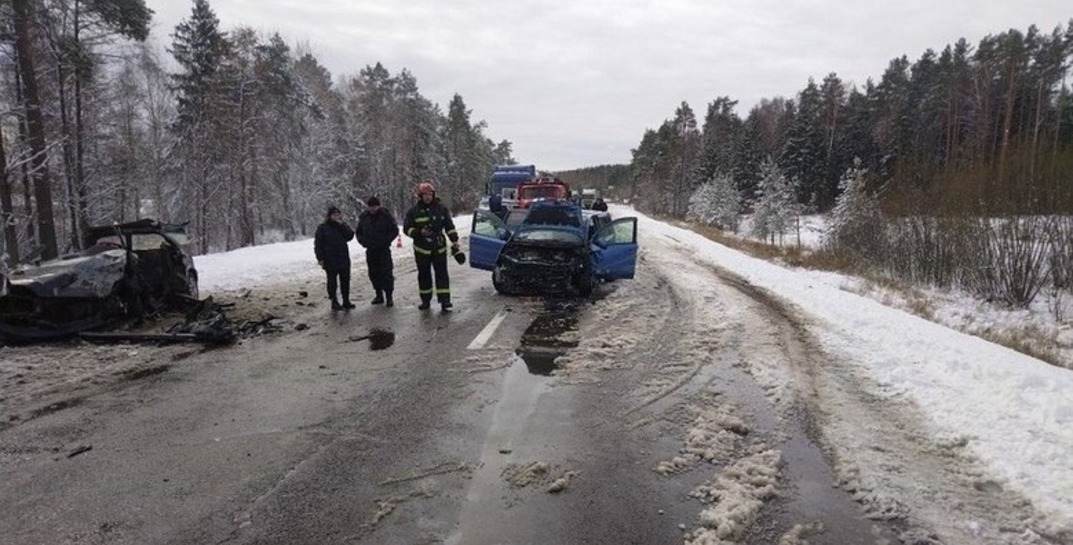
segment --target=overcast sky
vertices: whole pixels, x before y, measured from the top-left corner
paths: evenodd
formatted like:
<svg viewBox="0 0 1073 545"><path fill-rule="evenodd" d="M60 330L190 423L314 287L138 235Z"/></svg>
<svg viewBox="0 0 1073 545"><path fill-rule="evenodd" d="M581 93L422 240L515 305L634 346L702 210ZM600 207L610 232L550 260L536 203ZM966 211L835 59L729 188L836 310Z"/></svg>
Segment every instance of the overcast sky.
<svg viewBox="0 0 1073 545"><path fill-rule="evenodd" d="M355 73L368 63L383 62L393 73L406 66L415 74L423 95L445 106L454 92L461 93L476 118L488 121L490 138L512 140L517 160L550 170L628 161L645 128L658 126L685 99L702 119L707 102L722 94L737 98L742 116L761 98L796 93L811 75L818 80L833 70L849 82L879 76L891 58L905 54L915 58L928 47L938 49L962 36L974 42L989 33L1036 24L1047 32L1073 17L1071 0L923 0L834 2L819 0L545 1L410 0L406 2L359 0L209 0L225 29L240 25L281 33L291 43L306 42L335 76ZM155 37L166 45L173 27L189 14L191 2L180 0L146 0L155 13Z"/></svg>

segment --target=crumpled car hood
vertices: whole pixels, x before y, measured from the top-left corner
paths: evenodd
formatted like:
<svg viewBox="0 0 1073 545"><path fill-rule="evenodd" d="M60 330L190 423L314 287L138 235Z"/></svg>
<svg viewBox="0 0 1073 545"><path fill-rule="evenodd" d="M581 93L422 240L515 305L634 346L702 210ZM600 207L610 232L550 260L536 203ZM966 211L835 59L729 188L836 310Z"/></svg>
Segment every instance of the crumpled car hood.
<svg viewBox="0 0 1073 545"><path fill-rule="evenodd" d="M36 266L30 265L21 267L11 272L8 278L10 287L29 289L34 295L42 297L104 298L111 294L116 283L123 278L127 258L125 249L107 250L94 255L48 261Z"/></svg>

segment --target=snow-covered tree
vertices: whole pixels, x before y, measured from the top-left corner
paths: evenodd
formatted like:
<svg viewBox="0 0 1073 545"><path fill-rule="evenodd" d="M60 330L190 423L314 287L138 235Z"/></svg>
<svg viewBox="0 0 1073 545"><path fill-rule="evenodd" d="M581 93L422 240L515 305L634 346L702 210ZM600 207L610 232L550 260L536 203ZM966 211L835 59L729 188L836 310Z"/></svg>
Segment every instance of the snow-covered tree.
<svg viewBox="0 0 1073 545"><path fill-rule="evenodd" d="M776 235L782 236L792 227L794 216L799 213L793 185L783 173L775 161L769 158L761 165L760 172L761 177L757 191L758 199L754 207L754 214L752 220L752 235L762 239L770 239L773 243Z"/></svg>
<svg viewBox="0 0 1073 545"><path fill-rule="evenodd" d="M880 213L878 198L867 191L866 184L867 171L862 168L860 159L854 159L854 166L847 170L840 182L840 194L832 211L829 225L825 234L825 245L831 248L849 249L859 252L865 251L875 239Z"/></svg>
<svg viewBox="0 0 1073 545"><path fill-rule="evenodd" d="M730 176L723 174L717 174L696 189L690 198L688 215L690 219L726 230L737 231L741 209L741 194L735 187L734 181Z"/></svg>

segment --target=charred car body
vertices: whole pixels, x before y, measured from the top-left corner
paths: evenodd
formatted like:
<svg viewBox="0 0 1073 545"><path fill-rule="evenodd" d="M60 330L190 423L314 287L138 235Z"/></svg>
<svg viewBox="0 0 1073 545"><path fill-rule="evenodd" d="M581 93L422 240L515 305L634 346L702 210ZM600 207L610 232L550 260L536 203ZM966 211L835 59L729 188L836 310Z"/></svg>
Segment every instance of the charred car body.
<svg viewBox="0 0 1073 545"><path fill-rule="evenodd" d="M185 227L146 219L128 223L87 229L85 250L53 260L18 267L0 280L0 339L10 342L28 342L59 338L108 325L125 318L139 318L147 313L196 301L198 295L197 274L191 258L183 249L186 239Z"/></svg>
<svg viewBox="0 0 1073 545"><path fill-rule="evenodd" d="M547 294L558 293L587 295L597 282L633 278L636 264L637 248L637 218L624 218L612 221L608 215L584 212L574 203L567 201L548 201L533 204L519 225L509 225L488 210L476 210L470 240L470 262L472 267L492 271L493 284L498 292L506 294L537 293Z"/></svg>

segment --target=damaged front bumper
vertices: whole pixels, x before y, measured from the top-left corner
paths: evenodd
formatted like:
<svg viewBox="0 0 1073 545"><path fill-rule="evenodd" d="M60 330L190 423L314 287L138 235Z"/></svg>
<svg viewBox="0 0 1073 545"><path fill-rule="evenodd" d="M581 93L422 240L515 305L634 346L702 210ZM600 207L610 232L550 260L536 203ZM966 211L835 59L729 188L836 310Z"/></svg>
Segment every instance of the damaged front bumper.
<svg viewBox="0 0 1073 545"><path fill-rule="evenodd" d="M575 248L545 248L533 247L513 248L507 247L501 256L495 272L496 286L509 293L555 294L574 293L582 289L579 282L589 273L580 250Z"/></svg>

